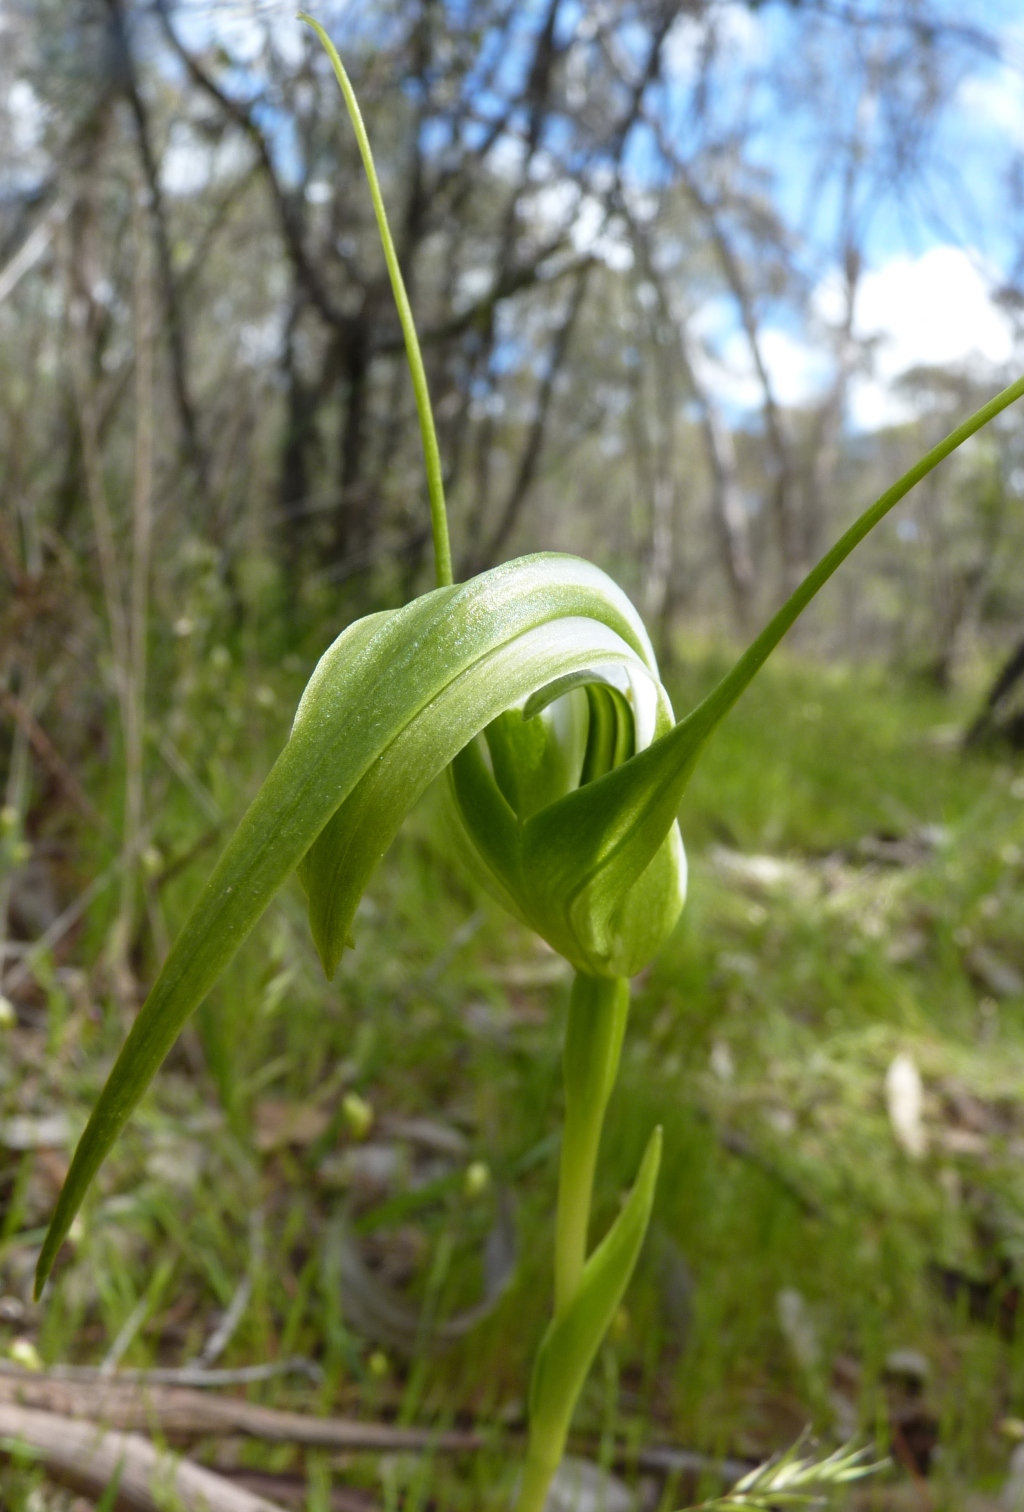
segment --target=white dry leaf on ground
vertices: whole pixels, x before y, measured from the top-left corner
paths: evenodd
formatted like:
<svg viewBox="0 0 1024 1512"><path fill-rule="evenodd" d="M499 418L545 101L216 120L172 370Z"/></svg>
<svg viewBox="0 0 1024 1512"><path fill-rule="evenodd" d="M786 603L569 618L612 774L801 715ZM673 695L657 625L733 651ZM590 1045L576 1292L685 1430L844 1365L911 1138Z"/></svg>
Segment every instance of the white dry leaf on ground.
<svg viewBox="0 0 1024 1512"><path fill-rule="evenodd" d="M594 1463L567 1455L556 1472L551 1484L545 1504L545 1512L634 1512L637 1500L625 1484Z"/></svg>
<svg viewBox="0 0 1024 1512"><path fill-rule="evenodd" d="M797 860L767 855L741 853L720 845L712 845L707 852L707 858L714 869L725 879L749 890L787 895L797 900L810 901L821 893L821 883L813 867Z"/></svg>
<svg viewBox="0 0 1024 1512"><path fill-rule="evenodd" d="M927 1147L927 1139L922 1119L923 1107L923 1086L917 1065L910 1052L901 1052L893 1058L886 1074L885 1085L886 1103L893 1134L900 1147L913 1159L922 1159Z"/></svg>
<svg viewBox="0 0 1024 1512"><path fill-rule="evenodd" d="M326 1110L308 1102L292 1102L276 1099L267 1099L256 1103L254 1110L254 1143L259 1153L268 1154L287 1146L305 1147L313 1143L326 1132L330 1124L330 1115Z"/></svg>
<svg viewBox="0 0 1024 1512"><path fill-rule="evenodd" d="M402 1185L408 1173L407 1154L399 1144L370 1141L328 1155L319 1165L319 1175L327 1186L351 1188L366 1200L376 1198L381 1200Z"/></svg>
<svg viewBox="0 0 1024 1512"><path fill-rule="evenodd" d="M196 1140L178 1138L168 1131L162 1131L154 1138L153 1147L146 1159L146 1171L148 1176L180 1192L188 1192L196 1186L202 1176L207 1160L207 1151L203 1144Z"/></svg>
<svg viewBox="0 0 1024 1512"><path fill-rule="evenodd" d="M25 1115L14 1116L0 1123L0 1145L12 1151L23 1151L53 1148L66 1148L72 1141L72 1132L69 1119L65 1113L58 1112L36 1117Z"/></svg>
<svg viewBox="0 0 1024 1512"><path fill-rule="evenodd" d="M814 1321L802 1294L796 1288L784 1288L777 1294L776 1307L781 1330L792 1353L802 1368L811 1373L815 1372L821 1363L821 1347Z"/></svg>
<svg viewBox="0 0 1024 1512"><path fill-rule="evenodd" d="M729 1083L735 1078L735 1065L733 1055L728 1043L718 1038L713 1044L709 1060L710 1066L714 1075L720 1082Z"/></svg>
<svg viewBox="0 0 1024 1512"><path fill-rule="evenodd" d="M1024 1512L1024 1444L1018 1444L1014 1450L1010 1460L1009 1473L1000 1494L999 1505L1003 1512Z"/></svg>

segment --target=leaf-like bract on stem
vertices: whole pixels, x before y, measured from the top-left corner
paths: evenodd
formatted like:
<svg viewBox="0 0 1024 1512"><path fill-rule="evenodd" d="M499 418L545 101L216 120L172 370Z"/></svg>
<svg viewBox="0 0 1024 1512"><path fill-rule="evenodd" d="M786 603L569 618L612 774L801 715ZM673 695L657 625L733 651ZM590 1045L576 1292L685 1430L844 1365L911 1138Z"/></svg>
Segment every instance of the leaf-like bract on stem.
<svg viewBox="0 0 1024 1512"><path fill-rule="evenodd" d="M594 1357L620 1303L636 1263L648 1225L660 1161L662 1140L660 1127L651 1134L634 1187L614 1224L583 1267L582 1277L574 1299L551 1323L538 1349L530 1391L531 1452L545 1468L554 1469L561 1458L573 1408Z"/></svg>

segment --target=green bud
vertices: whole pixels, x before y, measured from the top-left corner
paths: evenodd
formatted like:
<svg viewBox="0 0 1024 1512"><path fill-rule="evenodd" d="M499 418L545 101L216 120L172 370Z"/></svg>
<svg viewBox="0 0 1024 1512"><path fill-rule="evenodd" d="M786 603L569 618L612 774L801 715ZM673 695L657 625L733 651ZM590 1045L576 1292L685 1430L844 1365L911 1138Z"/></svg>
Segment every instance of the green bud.
<svg viewBox="0 0 1024 1512"><path fill-rule="evenodd" d="M140 855L140 861L142 869L147 876L152 877L157 876L163 867L164 863L163 855L156 845L150 844L143 849Z"/></svg>
<svg viewBox="0 0 1024 1512"><path fill-rule="evenodd" d="M374 1119L374 1111L372 1105L357 1093L351 1092L345 1096L342 1105L342 1111L345 1122L353 1138L357 1140L364 1140L371 1129Z"/></svg>
<svg viewBox="0 0 1024 1512"><path fill-rule="evenodd" d="M485 1162L477 1160L470 1163L466 1170L463 1183L463 1191L466 1198L470 1200L476 1200L486 1193L490 1185L491 1179L489 1167Z"/></svg>
<svg viewBox="0 0 1024 1512"><path fill-rule="evenodd" d="M25 1370L38 1373L43 1367L41 1358L36 1347L30 1340L23 1338L18 1338L12 1341L8 1349L8 1356L11 1361Z"/></svg>

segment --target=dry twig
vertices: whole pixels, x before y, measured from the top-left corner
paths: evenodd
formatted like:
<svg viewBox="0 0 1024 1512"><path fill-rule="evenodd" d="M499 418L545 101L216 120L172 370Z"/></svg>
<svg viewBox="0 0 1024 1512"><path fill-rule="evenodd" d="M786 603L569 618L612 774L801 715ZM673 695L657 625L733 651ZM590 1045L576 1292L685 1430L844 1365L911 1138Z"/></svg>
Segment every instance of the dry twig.
<svg viewBox="0 0 1024 1512"><path fill-rule="evenodd" d="M336 1452L466 1453L480 1450L487 1442L486 1434L475 1430L443 1431L339 1418L326 1418L262 1407L242 1399L137 1379L100 1378L97 1371L75 1370L75 1379L50 1373L31 1374L0 1362L0 1413L5 1402L61 1414L70 1419L97 1421L122 1431L143 1430L173 1441L233 1435ZM725 1482L736 1481L750 1466L733 1460L717 1461L702 1454L672 1446L631 1447L621 1463L653 1475L718 1476Z"/></svg>
<svg viewBox="0 0 1024 1512"><path fill-rule="evenodd" d="M0 1405L0 1445L7 1454L25 1452L40 1463L51 1478L90 1496L100 1496L112 1483L116 1483L115 1507L133 1512L160 1512L172 1501L186 1512L280 1512L276 1504L208 1470L160 1450L139 1434L111 1432L64 1416L12 1405Z"/></svg>
<svg viewBox="0 0 1024 1512"><path fill-rule="evenodd" d="M70 1419L99 1421L114 1429L150 1431L171 1438L240 1434L270 1442L279 1442L338 1451L461 1452L481 1449L484 1439L478 1432L440 1432L419 1428L401 1428L383 1423L319 1417L267 1408L239 1398L216 1396L195 1389L101 1379L95 1371L84 1381L8 1369L0 1369L0 1413L5 1403L61 1414Z"/></svg>

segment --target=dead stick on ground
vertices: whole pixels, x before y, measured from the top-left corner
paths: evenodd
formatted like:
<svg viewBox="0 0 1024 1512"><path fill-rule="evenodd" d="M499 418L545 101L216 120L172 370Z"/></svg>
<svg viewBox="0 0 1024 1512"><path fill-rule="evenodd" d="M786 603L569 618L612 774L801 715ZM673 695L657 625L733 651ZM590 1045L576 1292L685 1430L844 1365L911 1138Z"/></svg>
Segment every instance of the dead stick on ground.
<svg viewBox="0 0 1024 1512"><path fill-rule="evenodd" d="M470 1453L486 1447L487 1435L470 1430L447 1432L338 1418L324 1418L263 1407L239 1398L215 1396L206 1391L143 1382L101 1378L94 1370L84 1380L30 1373L0 1362L0 1403L16 1403L123 1430L139 1429L174 1440L237 1434L271 1442L342 1452ZM713 1458L673 1446L653 1445L629 1450L623 1459L636 1469L657 1474L713 1475L730 1483L751 1468L748 1463Z"/></svg>
<svg viewBox="0 0 1024 1512"><path fill-rule="evenodd" d="M128 1512L162 1512L171 1502L188 1512L281 1512L277 1505L189 1461L161 1451L140 1434L111 1432L57 1414L0 1404L0 1444L6 1454L27 1453L54 1479L87 1495L98 1497L116 1480L117 1488L115 1506Z"/></svg>
<svg viewBox="0 0 1024 1512"><path fill-rule="evenodd" d="M123 1430L139 1429L173 1437L212 1436L237 1433L266 1441L345 1451L468 1452L482 1448L484 1437L474 1432L444 1432L335 1418L324 1418L263 1407L238 1398L216 1397L197 1390L94 1379L87 1383L57 1379L40 1374L2 1372L0 1376L0 1404L9 1403L63 1415L76 1420L86 1419Z"/></svg>

